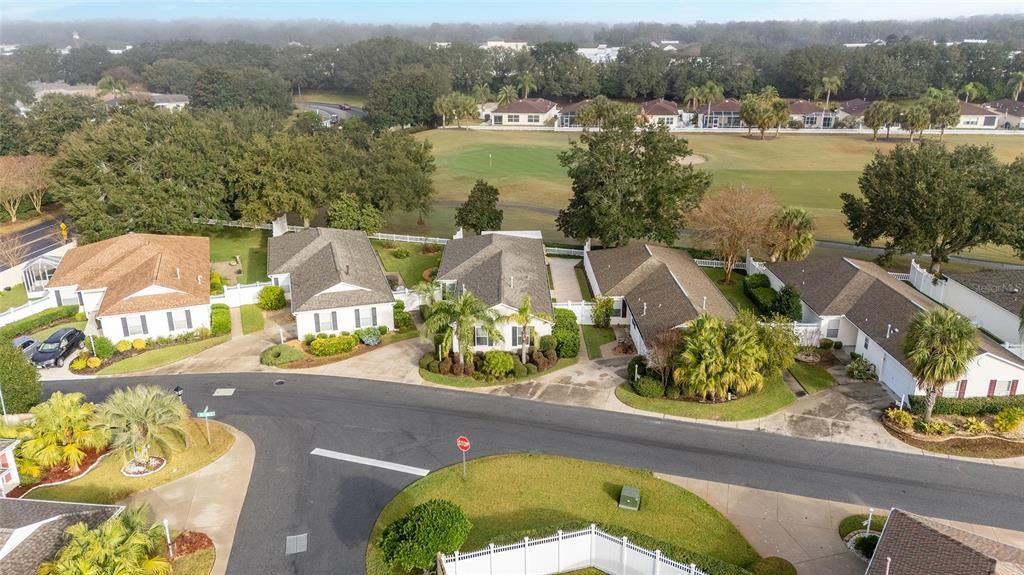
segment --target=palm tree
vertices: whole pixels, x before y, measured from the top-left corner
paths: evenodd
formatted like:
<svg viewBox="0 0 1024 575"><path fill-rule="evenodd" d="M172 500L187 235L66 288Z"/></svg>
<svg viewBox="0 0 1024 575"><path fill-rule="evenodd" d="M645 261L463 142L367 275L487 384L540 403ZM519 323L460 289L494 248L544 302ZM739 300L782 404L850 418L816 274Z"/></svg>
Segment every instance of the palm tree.
<svg viewBox="0 0 1024 575"><path fill-rule="evenodd" d="M1013 100L1017 100L1024 89L1024 72L1018 71L1010 74L1008 85L1009 90L1012 92Z"/></svg>
<svg viewBox="0 0 1024 575"><path fill-rule="evenodd" d="M97 405L83 401L85 397L82 393L63 393L58 391L53 393L47 401L34 407L29 411L36 417L31 427L31 439L26 440L21 448L24 456L36 462L43 468L51 468L57 466L66 466L76 473L86 456L86 450L98 450L106 446L110 436L106 429L95 425L94 420Z"/></svg>
<svg viewBox="0 0 1024 575"><path fill-rule="evenodd" d="M724 366L721 377L723 386L737 395L744 396L761 390L764 385L764 377L761 371L762 366L767 362L767 352L761 344L758 321L752 314L741 314L728 330L724 342Z"/></svg>
<svg viewBox="0 0 1024 575"><path fill-rule="evenodd" d="M917 313L911 322L903 344L903 351L918 387L926 392L925 421L929 421L939 392L947 383L958 380L966 373L968 364L977 353L977 330L967 317L943 307Z"/></svg>
<svg viewBox="0 0 1024 575"><path fill-rule="evenodd" d="M532 308L532 303L529 295L525 294L522 299L519 308L513 313L502 319L509 321L520 327L521 362L525 364L527 361L527 350L529 346L529 325L533 318L537 318L549 322L553 321L550 315L542 312L535 312Z"/></svg>
<svg viewBox="0 0 1024 575"><path fill-rule="evenodd" d="M696 111L703 101L703 94L701 88L698 86L690 86L685 93L684 101L692 110Z"/></svg>
<svg viewBox="0 0 1024 575"><path fill-rule="evenodd" d="M910 132L910 142L913 142L915 131L923 134L923 130L929 126L931 118L927 108L920 104L914 104L904 111L901 121L902 127Z"/></svg>
<svg viewBox="0 0 1024 575"><path fill-rule="evenodd" d="M440 285L435 281L422 281L412 288L413 293L416 294L417 298L420 303L420 308L433 306L437 299L440 293Z"/></svg>
<svg viewBox="0 0 1024 575"><path fill-rule="evenodd" d="M115 78L105 74L97 83L97 93L100 97L110 94L114 94L114 105L118 106L118 96L127 93L127 85L124 80Z"/></svg>
<svg viewBox="0 0 1024 575"><path fill-rule="evenodd" d="M170 575L171 563L161 555L161 545L163 538L162 526L150 521L148 507L128 507L119 514L91 530L84 522L69 526L65 531L68 541L53 560L39 566L39 575L97 575L101 574L136 575Z"/></svg>
<svg viewBox="0 0 1024 575"><path fill-rule="evenodd" d="M980 97L986 87L978 82L969 82L961 87L959 93L964 95L964 102L969 102L973 99Z"/></svg>
<svg viewBox="0 0 1024 575"><path fill-rule="evenodd" d="M156 447L165 458L169 459L172 452L188 446L188 433L185 427L189 420L189 411L186 405L175 396L158 387L149 385L140 385L136 387L116 390L98 409L97 417L111 433L111 448L122 455L126 461L130 460L139 466L149 466L151 445Z"/></svg>
<svg viewBox="0 0 1024 575"><path fill-rule="evenodd" d="M685 387L688 394L703 400L709 399L714 400L724 397L728 390L723 384L722 375L726 362L723 346L726 330L724 322L716 317L704 314L691 322L684 336L684 350L676 359L676 366L673 372L673 376L676 382Z"/></svg>
<svg viewBox="0 0 1024 575"><path fill-rule="evenodd" d="M829 75L821 78L821 87L826 91L826 101L825 108L828 112L830 103L830 96L840 88L842 84L840 77L836 75ZM819 127L824 129L824 118Z"/></svg>
<svg viewBox="0 0 1024 575"><path fill-rule="evenodd" d="M705 123L710 116L710 107L724 99L724 93L722 87L710 80L700 87L702 97L700 98L707 106L706 118Z"/></svg>
<svg viewBox="0 0 1024 575"><path fill-rule="evenodd" d="M497 103L500 105L505 105L515 101L518 99L518 94L516 88L511 85L505 85L498 91L497 98Z"/></svg>
<svg viewBox="0 0 1024 575"><path fill-rule="evenodd" d="M791 206L782 208L772 219L768 235L769 261L796 261L805 259L810 253L815 244L814 229L813 221L805 209L798 207Z"/></svg>
<svg viewBox="0 0 1024 575"><path fill-rule="evenodd" d="M780 98L776 97L772 102L772 107L771 105L773 120L776 125L776 137L779 137L781 126L789 119L789 107L787 103Z"/></svg>
<svg viewBox="0 0 1024 575"><path fill-rule="evenodd" d="M519 79L518 86L522 94L522 98L525 99L529 97L529 93L537 88L536 82L532 75L528 72L524 72Z"/></svg>
<svg viewBox="0 0 1024 575"><path fill-rule="evenodd" d="M452 298L443 299L432 306L429 317L425 323L425 329L427 334L442 334L444 338L442 344L443 352L451 349L453 339L457 339L460 352L457 356L459 363L471 357L475 338L475 329L482 329L493 340L502 341L502 335L496 327L498 317L495 311L469 291L464 290L461 294Z"/></svg>

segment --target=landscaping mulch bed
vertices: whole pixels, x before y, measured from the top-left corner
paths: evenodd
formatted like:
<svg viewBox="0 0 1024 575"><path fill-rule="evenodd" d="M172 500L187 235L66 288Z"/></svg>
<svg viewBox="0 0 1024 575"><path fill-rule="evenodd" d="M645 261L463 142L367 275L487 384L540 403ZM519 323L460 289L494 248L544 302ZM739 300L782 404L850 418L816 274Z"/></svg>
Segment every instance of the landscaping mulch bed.
<svg viewBox="0 0 1024 575"><path fill-rule="evenodd" d="M310 348L301 340L292 340L283 344L294 348L304 353L306 357L295 361L275 366L282 369L298 369L318 367L348 359L368 352L390 344L403 341L412 337L388 337L393 335L406 336L409 332L401 332L389 331L387 335L383 336L381 342L375 346L370 346L360 342L351 352L328 356L316 356L312 354Z"/></svg>
<svg viewBox="0 0 1024 575"><path fill-rule="evenodd" d="M174 539L172 547L175 557L180 557L192 554L214 546L212 539L205 533L186 530L182 532Z"/></svg>
<svg viewBox="0 0 1024 575"><path fill-rule="evenodd" d="M896 428L883 418L883 426L890 434L907 444L924 450L956 456L991 459L1000 459L1024 456L1024 442L990 435L939 437L925 436Z"/></svg>
<svg viewBox="0 0 1024 575"><path fill-rule="evenodd" d="M102 364L96 368L91 368L87 367L79 370L75 370L69 369L72 373L80 375L93 375L119 362L145 353L151 351L183 345L214 338L219 336L212 336L209 338L196 339L189 341L168 343L163 345L155 344L147 344L146 348L140 349L131 348L125 351L115 351L114 355L104 360ZM86 348L82 351L88 355L91 355L91 348L86 339ZM66 362L70 365L70 359Z"/></svg>
<svg viewBox="0 0 1024 575"><path fill-rule="evenodd" d="M108 451L105 450L85 450L86 456L82 462L78 471L73 471L68 467L63 466L59 467L55 467L45 471L39 481L30 485L23 484L8 493L8 497L15 498L19 498L30 490L38 486L51 484L60 482L77 477L85 472L101 457Z"/></svg>

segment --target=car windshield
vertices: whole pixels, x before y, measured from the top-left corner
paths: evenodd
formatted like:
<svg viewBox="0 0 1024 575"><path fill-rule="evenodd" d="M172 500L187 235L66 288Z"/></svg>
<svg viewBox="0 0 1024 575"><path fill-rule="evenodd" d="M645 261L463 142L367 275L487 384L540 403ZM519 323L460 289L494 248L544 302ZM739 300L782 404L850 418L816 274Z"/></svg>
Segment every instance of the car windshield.
<svg viewBox="0 0 1024 575"><path fill-rule="evenodd" d="M56 351L56 350L60 349L60 342L45 342L39 346L38 350L42 352Z"/></svg>
<svg viewBox="0 0 1024 575"><path fill-rule="evenodd" d="M31 340L27 340L23 342L22 342L20 346L20 349L26 349L30 347L34 342Z"/></svg>

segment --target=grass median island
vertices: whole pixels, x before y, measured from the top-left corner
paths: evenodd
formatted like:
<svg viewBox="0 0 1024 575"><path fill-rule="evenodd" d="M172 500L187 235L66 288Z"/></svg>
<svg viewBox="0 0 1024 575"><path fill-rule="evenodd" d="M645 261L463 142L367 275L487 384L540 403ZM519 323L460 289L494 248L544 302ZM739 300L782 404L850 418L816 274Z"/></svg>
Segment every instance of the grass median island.
<svg viewBox="0 0 1024 575"><path fill-rule="evenodd" d="M424 281L423 274L428 270L439 267L442 254L442 246L436 246L437 251L432 253L424 253L424 244L397 242L388 243L372 239L371 243L381 258L385 271L399 273L405 285L410 288L416 286L419 282ZM399 249L404 249L409 253L408 257L400 258L394 256ZM385 247L385 245L395 245L391 248Z"/></svg>
<svg viewBox="0 0 1024 575"><path fill-rule="evenodd" d="M693 401L658 398L647 398L639 396L628 382L618 386L615 391L616 397L626 405L635 409L682 417L720 421L739 421L760 418L771 414L794 402L796 398L779 376L767 381L764 388L759 392L731 401L719 403L704 403Z"/></svg>
<svg viewBox="0 0 1024 575"><path fill-rule="evenodd" d="M16 284L9 289L0 289L0 312L5 311L8 309L21 306L28 302L27 292L24 284Z"/></svg>
<svg viewBox="0 0 1024 575"><path fill-rule="evenodd" d="M209 338L185 344L174 345L148 350L143 353L118 361L98 371L96 375L116 375L149 370L173 363L230 340L230 335Z"/></svg>
<svg viewBox="0 0 1024 575"><path fill-rule="evenodd" d="M446 499L460 506L474 525L462 550L469 551L484 547L491 542L508 542L526 535L535 538L552 534L558 530L597 523L605 530L630 532L733 565L745 567L759 559L757 553L730 522L706 502L689 491L657 478L648 471L573 459L534 454L517 454L469 460L468 479L463 480L461 465L455 465L432 473L409 486L383 509L371 534L367 555L367 573L374 575L396 574L383 563L377 544L384 528L416 505L435 498ZM617 507L619 492L623 485L637 486L641 491L642 503L639 512L621 510Z"/></svg>
<svg viewBox="0 0 1024 575"><path fill-rule="evenodd" d="M789 368L789 371L809 395L829 388L837 384L835 378L824 368L820 366L798 362Z"/></svg>
<svg viewBox="0 0 1024 575"><path fill-rule="evenodd" d="M114 454L108 455L86 474L68 483L36 489L24 497L34 499L104 504L113 504L137 492L153 488L185 476L213 462L226 452L234 444L234 437L226 427L216 422L210 422L211 444L207 445L205 422L193 419L188 426L189 436L189 448L171 454L165 467L156 473L142 477L130 478L123 475L121 469L125 462L121 456ZM155 447L152 452L165 457Z"/></svg>
<svg viewBox="0 0 1024 575"><path fill-rule="evenodd" d="M243 334L248 334L264 330L264 319L263 312L256 304L245 304L240 307L240 311Z"/></svg>
<svg viewBox="0 0 1024 575"><path fill-rule="evenodd" d="M602 357L600 347L605 344L616 340L613 328L607 327L603 328L591 325L581 326L588 356L591 359L597 359Z"/></svg>

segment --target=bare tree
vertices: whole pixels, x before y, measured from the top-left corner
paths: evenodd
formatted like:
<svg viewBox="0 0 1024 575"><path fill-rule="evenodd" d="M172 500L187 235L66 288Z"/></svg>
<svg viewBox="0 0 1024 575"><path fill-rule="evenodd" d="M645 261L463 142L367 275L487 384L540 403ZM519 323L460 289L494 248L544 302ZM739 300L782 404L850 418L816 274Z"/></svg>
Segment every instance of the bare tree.
<svg viewBox="0 0 1024 575"><path fill-rule="evenodd" d="M706 197L698 209L691 213L688 221L691 228L695 230L704 245L715 252L722 261L725 274L724 283L730 283L733 268L741 255L749 248L760 245L773 218L780 208L771 194L765 191L750 189L742 186L726 188Z"/></svg>
<svg viewBox="0 0 1024 575"><path fill-rule="evenodd" d="M13 267L21 263L29 253L28 246L18 234L10 233L11 234L0 235L0 262L9 268Z"/></svg>
<svg viewBox="0 0 1024 575"><path fill-rule="evenodd" d="M648 348L646 355L649 367L657 370L661 373L663 385L667 386L672 369L674 358L679 347L682 335L679 330L671 329L658 334L652 339L651 344Z"/></svg>
<svg viewBox="0 0 1024 575"><path fill-rule="evenodd" d="M49 169L52 159L41 155L31 155L27 156L8 156L0 157L0 204L9 213L11 223L17 221L17 213L22 200L27 197L31 200L36 210L41 213L42 202L49 182Z"/></svg>

